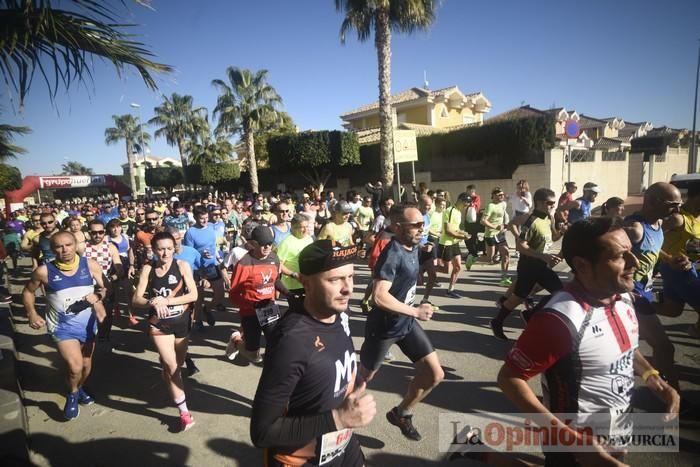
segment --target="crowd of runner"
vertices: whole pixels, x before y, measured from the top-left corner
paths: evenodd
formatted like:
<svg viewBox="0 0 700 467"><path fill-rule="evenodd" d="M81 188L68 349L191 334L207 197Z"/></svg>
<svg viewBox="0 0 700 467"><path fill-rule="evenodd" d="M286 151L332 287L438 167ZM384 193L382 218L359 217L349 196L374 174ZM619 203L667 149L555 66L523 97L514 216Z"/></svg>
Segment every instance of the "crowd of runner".
<svg viewBox="0 0 700 467"><path fill-rule="evenodd" d="M657 182L647 189L641 209L625 218L623 200L611 197L593 214L601 188L589 182L581 190L571 181L559 197L547 187L530 192L528 182L520 179L511 195L494 186L486 201L472 184L457 196L419 183L396 200L381 182L367 184L365 192L336 197L333 192L236 196L225 193L148 200L80 199L18 209L2 221L2 274L19 275L19 257L30 256L33 272L21 296L31 328L46 327L67 367L66 419L78 418L81 405L95 403L86 387L96 346L109 346L114 319L147 329L159 354L163 377L184 431L195 425L182 372L192 375L200 370L187 354L189 334L216 325L216 311L236 309L241 322L226 344L228 359L242 358L264 366L250 417L253 444L264 449L266 465L363 465L364 458L352 429L368 425L378 409L368 389L394 344L414 363L415 373L402 400L385 415L410 440L422 439L412 417L416 406L445 378L438 352L420 325L440 311L429 300L438 287L446 290L440 294L459 302L458 279L469 281L468 271L483 264L499 265L501 291L490 324L495 338L508 340L503 321L522 304L526 327L505 360L497 382L520 410L545 414L557 424L556 412L629 412L635 373L663 400L670 415L680 412L680 390L672 346L657 316L679 316L686 306L700 312L700 181L690 185L683 197L675 185ZM355 263L368 263L372 276L358 311L350 308ZM364 340L357 354L350 336L348 313L366 313ZM545 389L544 406L525 381L542 372ZM617 466L622 460L602 449L588 455ZM640 337L653 348L653 367L637 349ZM559 453L547 454L548 465L573 465ZM565 260L574 279L564 282L562 268L552 269ZM0 289L2 303L12 302L8 289ZM663 288L653 288L654 278L663 277ZM515 239L515 251L508 245L507 232ZM551 249L563 237L561 252ZM37 295L43 295L44 307L37 307ZM516 274L509 269L517 258ZM697 323L689 333L697 336Z"/></svg>

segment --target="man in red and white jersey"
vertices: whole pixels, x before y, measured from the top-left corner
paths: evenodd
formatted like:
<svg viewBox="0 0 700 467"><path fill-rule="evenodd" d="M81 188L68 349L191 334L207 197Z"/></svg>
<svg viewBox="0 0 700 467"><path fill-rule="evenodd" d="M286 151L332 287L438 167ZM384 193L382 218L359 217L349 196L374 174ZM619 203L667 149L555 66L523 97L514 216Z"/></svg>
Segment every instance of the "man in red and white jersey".
<svg viewBox="0 0 700 467"><path fill-rule="evenodd" d="M570 413L577 414L577 423L584 423L590 414L609 414L611 430L606 436L622 433L612 431L630 413L635 374L641 376L648 387L666 404L667 418L671 419L677 415L680 401L678 393L663 380L638 349L639 330L630 293L634 286L633 277L639 263L632 252L632 245L621 225L611 218L591 218L572 225L564 238L561 252L574 273L574 280L550 298L541 310L537 311L508 355L498 377L499 385L507 397L523 412L541 414L554 426L571 432L578 438L582 437L554 414ZM621 465L621 454L611 454L600 448L593 452L546 452L546 465ZM542 373L543 399L542 404L528 385L527 380Z"/></svg>

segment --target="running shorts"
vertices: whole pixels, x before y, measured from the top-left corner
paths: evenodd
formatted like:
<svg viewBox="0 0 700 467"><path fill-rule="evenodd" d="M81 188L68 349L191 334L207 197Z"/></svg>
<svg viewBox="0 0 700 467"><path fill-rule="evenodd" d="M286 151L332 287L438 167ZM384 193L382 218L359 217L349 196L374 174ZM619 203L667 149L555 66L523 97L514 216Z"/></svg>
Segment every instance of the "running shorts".
<svg viewBox="0 0 700 467"><path fill-rule="evenodd" d="M407 357L414 363L430 354L435 350L427 335L418 322L415 321L409 333L403 336L391 337L383 338L372 333L366 327L365 332L365 339L360 352L360 360L362 365L367 369L371 371L377 370L381 365L387 352L392 345L396 344Z"/></svg>
<svg viewBox="0 0 700 467"><path fill-rule="evenodd" d="M700 278L697 271L694 267L687 271L679 271L674 269L666 263L660 263L659 267L663 280L663 289L664 299L679 304L685 303L694 308L700 307Z"/></svg>
<svg viewBox="0 0 700 467"><path fill-rule="evenodd" d="M515 286L514 293L517 297L524 299L528 297L534 286L538 284L551 293L553 293L563 288L563 284L557 274L543 261L523 255L522 254L517 266L517 278Z"/></svg>
<svg viewBox="0 0 700 467"><path fill-rule="evenodd" d="M191 328L191 310L188 309L180 315L171 318L159 319L158 318L154 310L151 310L149 314L149 321L150 325L149 330L150 335L154 336L161 335L173 335L177 338L182 338L187 337Z"/></svg>

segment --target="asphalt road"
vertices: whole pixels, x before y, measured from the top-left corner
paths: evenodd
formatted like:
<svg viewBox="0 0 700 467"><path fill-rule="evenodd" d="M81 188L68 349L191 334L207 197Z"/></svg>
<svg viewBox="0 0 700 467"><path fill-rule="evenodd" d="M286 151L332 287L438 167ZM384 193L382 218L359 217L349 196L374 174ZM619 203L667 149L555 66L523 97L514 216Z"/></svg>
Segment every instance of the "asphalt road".
<svg viewBox="0 0 700 467"><path fill-rule="evenodd" d="M214 466L222 465L261 466L261 453L250 444L248 415L262 368L238 361L232 363L224 358L225 343L233 327L238 324L238 315L232 311L216 312L217 324L201 333L193 333L190 352L202 372L185 380L188 403L197 424L186 433L177 433L179 421L160 378L158 357L142 328L129 328L125 318L117 319L112 335L113 350L103 345L96 353L93 372L87 386L97 400L96 404L82 408L78 420L65 422L62 415L64 400L63 364L46 332L29 329L22 305L12 305L17 325L17 345L21 355L20 371L31 431L31 454L33 462L40 466L150 466L173 465ZM496 267L478 264L470 272L461 274L458 288L464 299L445 298L445 288L435 289L433 302L440 308L431 321L423 324L438 353L446 374L445 380L417 409L414 422L423 436L422 442L409 441L385 420L384 413L398 403L413 372L410 362L394 347L395 360L383 366L369 388L378 403L378 415L368 427L356 431L370 466L483 465L477 462L464 460L448 463L438 448L438 417L441 412L515 412L514 408L501 393L495 382L503 357L513 343L500 341L492 336L488 324L495 311L494 300L505 290L498 285L499 276ZM685 396L700 405L700 342L685 331L697 315L687 310L679 319L662 320L674 344ZM699 465L700 435L697 422L682 422L680 452L672 454L629 453L626 460L634 465L665 467ZM359 301L369 277L366 266L357 266L351 328L355 347L359 349L363 341L364 316L359 310ZM634 404L644 409L661 410L658 404L642 387ZM506 323L506 332L515 339L524 325L517 316L511 316ZM25 275L10 279L17 304ZM539 379L534 379L530 385L540 395ZM529 456L529 461L542 462L541 456ZM642 350L648 355L650 349L643 343Z"/></svg>

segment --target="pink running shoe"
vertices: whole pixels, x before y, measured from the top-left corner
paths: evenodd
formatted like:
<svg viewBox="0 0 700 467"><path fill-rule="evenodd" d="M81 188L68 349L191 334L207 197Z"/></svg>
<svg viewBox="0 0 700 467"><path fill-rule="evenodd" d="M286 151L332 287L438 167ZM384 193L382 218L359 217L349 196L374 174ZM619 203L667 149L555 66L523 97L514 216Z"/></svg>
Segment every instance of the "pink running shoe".
<svg viewBox="0 0 700 467"><path fill-rule="evenodd" d="M181 430L182 432L186 431L195 425L195 422L192 416L189 412L181 412L180 414L180 418Z"/></svg>

